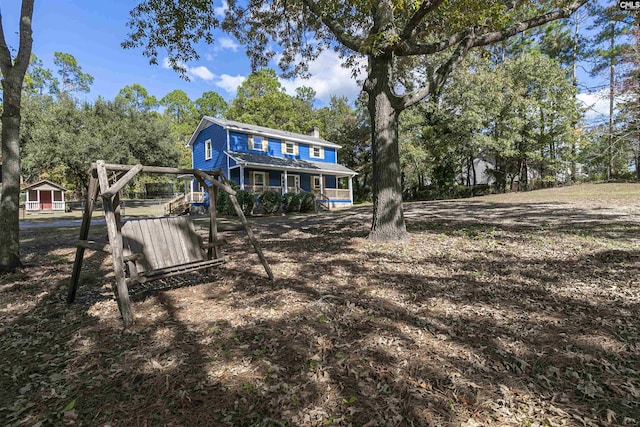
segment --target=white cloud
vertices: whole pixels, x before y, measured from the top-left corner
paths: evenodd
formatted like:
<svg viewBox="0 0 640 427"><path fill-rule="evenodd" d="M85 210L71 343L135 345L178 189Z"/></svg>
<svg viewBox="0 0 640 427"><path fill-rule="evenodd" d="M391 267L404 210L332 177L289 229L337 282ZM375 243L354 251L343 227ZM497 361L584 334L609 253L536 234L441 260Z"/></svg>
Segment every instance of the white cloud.
<svg viewBox="0 0 640 427"><path fill-rule="evenodd" d="M584 108L586 108L585 117L586 121L590 121L607 118L609 114L609 89L603 89L599 91L591 93L581 93L577 95L578 100L582 103ZM620 100L614 98L614 112L617 111L617 102Z"/></svg>
<svg viewBox="0 0 640 427"><path fill-rule="evenodd" d="M302 86L307 86L313 88L316 92L316 99L325 104L329 104L331 95L345 96L352 101L356 99L361 90L361 85L353 78L351 69L342 67L342 61L337 53L333 51L323 51L317 59L309 64L309 71L311 75L309 79L296 78L287 80L281 79L281 83L289 95L295 95L295 88ZM365 60L359 61L359 67L362 71L365 65Z"/></svg>
<svg viewBox="0 0 640 427"><path fill-rule="evenodd" d="M203 66L199 66L195 67L187 67L187 74L192 77L197 77L201 79L206 81L213 80L215 76L207 67Z"/></svg>
<svg viewBox="0 0 640 427"><path fill-rule="evenodd" d="M226 92L235 96L238 87L247 77L238 75L232 76L227 74L223 74L215 77L214 84L219 87L226 91Z"/></svg>
<svg viewBox="0 0 640 427"><path fill-rule="evenodd" d="M222 3L223 4L219 7L214 7L214 12L216 16L220 17L224 17L224 16L229 8L226 0L223 0Z"/></svg>
<svg viewBox="0 0 640 427"><path fill-rule="evenodd" d="M182 62L178 61L177 64L179 66L185 68L187 75L192 78L198 78L207 81L214 80L215 76L207 67L203 66L190 67ZM165 57L162 62L162 67L166 69L172 69L171 63L167 57Z"/></svg>
<svg viewBox="0 0 640 427"><path fill-rule="evenodd" d="M235 52L239 49L239 44L230 38L226 37L225 37L218 39L219 47L223 49L227 49L231 50Z"/></svg>

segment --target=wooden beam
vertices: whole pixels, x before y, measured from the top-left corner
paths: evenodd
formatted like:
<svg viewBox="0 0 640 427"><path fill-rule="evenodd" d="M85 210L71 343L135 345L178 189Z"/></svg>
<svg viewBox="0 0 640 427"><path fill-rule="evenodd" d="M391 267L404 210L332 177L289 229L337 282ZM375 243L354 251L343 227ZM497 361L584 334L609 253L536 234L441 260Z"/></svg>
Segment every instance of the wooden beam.
<svg viewBox="0 0 640 427"><path fill-rule="evenodd" d="M97 197L99 189L98 184L98 180L91 174L86 198L85 207L81 226L79 236L80 241L86 240L88 236L95 200ZM79 280L80 273L82 266L85 248L79 245L76 250L76 254L74 262L72 275L68 290L67 299L67 303L71 303L74 302Z"/></svg>
<svg viewBox="0 0 640 427"><path fill-rule="evenodd" d="M115 207L113 205L112 197L104 194L109 188L108 176L106 166L104 161L96 161L99 184L103 196L103 207L111 250L112 260L115 276L115 281L113 288L123 320L125 328L131 326L134 322L126 280L124 267L122 237L116 219Z"/></svg>
<svg viewBox="0 0 640 427"><path fill-rule="evenodd" d="M94 241L85 240L81 240L75 245L78 247L82 247L87 249L91 249L97 251L107 252L111 252L111 249L109 244L101 244Z"/></svg>
<svg viewBox="0 0 640 427"><path fill-rule="evenodd" d="M221 189L230 195L237 195L236 191L232 189L229 185L225 184L228 182L224 177L224 175L219 175L223 179L225 183L221 183L215 178L211 176L204 171L196 170L196 175L209 182L213 185Z"/></svg>
<svg viewBox="0 0 640 427"><path fill-rule="evenodd" d="M270 280L274 280L273 274L269 264L264 255L258 242L254 235L252 230L239 204L235 195L229 194L229 197L235 210L243 225L248 237L254 248L268 276Z"/></svg>
<svg viewBox="0 0 640 427"><path fill-rule="evenodd" d="M102 193L103 197L108 196L113 196L119 192L131 179L143 169L143 165L137 164L129 170L120 178L119 178L117 182L110 187L108 191Z"/></svg>
<svg viewBox="0 0 640 427"><path fill-rule="evenodd" d="M155 166L143 166L140 172L143 173L172 174L188 174L195 175L198 169L189 169ZM105 163L105 167L107 171L128 171L138 165L111 164ZM204 171L209 175L217 177L222 174L221 170L217 169L218 170ZM92 169L97 167L97 162L92 164Z"/></svg>

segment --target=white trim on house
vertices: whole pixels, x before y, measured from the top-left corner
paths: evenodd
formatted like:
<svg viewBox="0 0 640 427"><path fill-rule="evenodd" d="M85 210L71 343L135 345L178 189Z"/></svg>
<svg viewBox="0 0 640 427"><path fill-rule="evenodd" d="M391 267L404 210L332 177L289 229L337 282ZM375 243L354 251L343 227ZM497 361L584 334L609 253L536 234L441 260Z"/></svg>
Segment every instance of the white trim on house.
<svg viewBox="0 0 640 427"><path fill-rule="evenodd" d="M213 149L212 145L212 141L211 139L207 139L206 141L205 139L205 160L210 160L212 157Z"/></svg>
<svg viewBox="0 0 640 427"><path fill-rule="evenodd" d="M310 145L309 148L309 157L312 158L320 159L324 159L324 148L320 146ZM317 149L318 151L318 155L315 155L315 150Z"/></svg>

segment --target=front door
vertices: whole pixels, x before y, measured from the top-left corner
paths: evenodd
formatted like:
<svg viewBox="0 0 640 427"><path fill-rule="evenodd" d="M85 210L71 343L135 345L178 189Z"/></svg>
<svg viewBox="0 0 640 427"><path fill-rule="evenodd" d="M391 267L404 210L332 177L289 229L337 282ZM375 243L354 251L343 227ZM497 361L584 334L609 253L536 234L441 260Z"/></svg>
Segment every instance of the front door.
<svg viewBox="0 0 640 427"><path fill-rule="evenodd" d="M52 196L51 191L41 191L40 194L40 205L42 210L51 210L52 208Z"/></svg>
<svg viewBox="0 0 640 427"><path fill-rule="evenodd" d="M287 174L287 180L285 192L298 192L300 187L300 176L298 175ZM282 174L281 177L281 182L283 187L285 186L284 183L284 174Z"/></svg>

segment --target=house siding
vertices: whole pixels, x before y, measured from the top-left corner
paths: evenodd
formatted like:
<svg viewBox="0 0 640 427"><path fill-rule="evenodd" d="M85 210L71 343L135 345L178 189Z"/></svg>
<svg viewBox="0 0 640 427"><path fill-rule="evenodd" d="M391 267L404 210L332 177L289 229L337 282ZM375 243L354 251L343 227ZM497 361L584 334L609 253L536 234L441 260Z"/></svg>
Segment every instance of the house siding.
<svg viewBox="0 0 640 427"><path fill-rule="evenodd" d="M335 148L323 147L324 151L324 159L310 157L310 144L298 143L298 155L292 155L284 154L282 150L282 140L274 138L267 138L268 142L268 148L266 152L264 151L249 149L248 139L249 135L244 133L229 131L230 146L230 150L242 153L256 153L281 158L287 158L298 159L316 162L333 163L337 163L336 151Z"/></svg>
<svg viewBox="0 0 640 427"><path fill-rule="evenodd" d="M212 124L201 131L196 138L193 144L193 167L197 169L209 170L220 169L228 175L226 156L223 151L226 150L226 138L227 132L223 127L216 124ZM205 159L205 141L211 138L212 146L212 159Z"/></svg>

